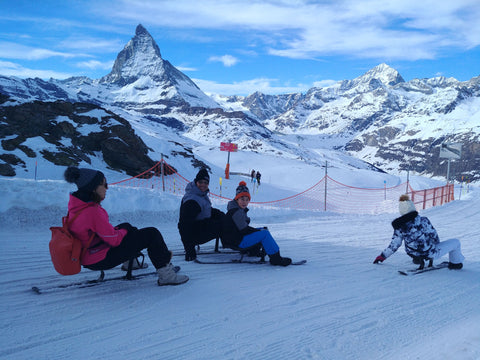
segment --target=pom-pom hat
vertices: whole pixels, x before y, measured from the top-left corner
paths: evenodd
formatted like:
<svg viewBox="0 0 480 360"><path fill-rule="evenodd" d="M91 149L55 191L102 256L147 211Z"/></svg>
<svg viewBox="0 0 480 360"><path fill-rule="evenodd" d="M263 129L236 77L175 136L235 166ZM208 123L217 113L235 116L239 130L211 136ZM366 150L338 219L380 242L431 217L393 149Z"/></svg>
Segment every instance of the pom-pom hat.
<svg viewBox="0 0 480 360"><path fill-rule="evenodd" d="M249 198L249 201L251 198L248 187L247 188L246 183L245 181L241 181L236 189L236 195L234 200L238 200L240 197L245 196Z"/></svg>
<svg viewBox="0 0 480 360"><path fill-rule="evenodd" d="M91 169L83 168L72 167L68 167L65 172L64 175L65 180L70 183L75 183L77 186L79 191L90 192L95 191L96 187L102 184L105 177L101 171Z"/></svg>
<svg viewBox="0 0 480 360"><path fill-rule="evenodd" d="M406 214L411 212L416 211L415 205L414 205L413 201L411 201L408 195L401 195L399 201L399 211L402 216Z"/></svg>

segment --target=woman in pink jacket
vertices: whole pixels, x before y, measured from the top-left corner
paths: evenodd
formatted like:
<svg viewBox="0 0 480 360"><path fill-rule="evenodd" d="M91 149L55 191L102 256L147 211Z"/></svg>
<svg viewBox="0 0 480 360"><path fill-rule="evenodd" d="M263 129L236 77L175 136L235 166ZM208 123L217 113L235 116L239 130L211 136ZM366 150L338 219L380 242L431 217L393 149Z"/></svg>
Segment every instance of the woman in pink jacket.
<svg viewBox="0 0 480 360"><path fill-rule="evenodd" d="M73 219L79 211L80 212L73 222L69 226L70 230L82 243L84 247L89 246L81 260L83 266L93 270L106 270L117 266L134 257L142 250L146 248L150 259L158 274L157 285L178 285L188 281L188 276L177 274L170 262L172 254L168 249L160 232L154 227L138 229L127 223L123 223L115 227L110 224L107 212L102 208L101 203L105 198L108 187L104 174L100 171L84 168L68 167L64 175L66 181L77 185L78 190L72 193L68 205L68 217ZM93 240L88 244L93 234Z"/></svg>

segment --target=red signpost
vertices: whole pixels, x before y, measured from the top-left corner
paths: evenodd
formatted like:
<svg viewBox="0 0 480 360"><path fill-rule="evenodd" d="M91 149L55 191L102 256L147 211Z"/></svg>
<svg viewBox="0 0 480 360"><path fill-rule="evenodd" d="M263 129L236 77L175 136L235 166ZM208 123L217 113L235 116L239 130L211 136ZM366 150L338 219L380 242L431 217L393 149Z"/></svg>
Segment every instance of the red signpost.
<svg viewBox="0 0 480 360"><path fill-rule="evenodd" d="M230 152L236 152L238 149L238 145L233 143L231 143L221 142L220 146L220 150L223 151L227 151L228 153L227 163L225 171L225 178L228 179L229 179L229 166Z"/></svg>

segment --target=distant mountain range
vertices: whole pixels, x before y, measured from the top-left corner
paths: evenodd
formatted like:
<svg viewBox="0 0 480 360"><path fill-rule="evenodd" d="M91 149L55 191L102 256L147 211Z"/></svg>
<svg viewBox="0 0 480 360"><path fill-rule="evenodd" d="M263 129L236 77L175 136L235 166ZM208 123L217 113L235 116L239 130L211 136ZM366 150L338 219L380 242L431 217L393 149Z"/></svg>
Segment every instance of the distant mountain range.
<svg viewBox="0 0 480 360"><path fill-rule="evenodd" d="M118 55L111 72L100 79L77 77L61 80L22 79L0 76L0 140L0 176L15 176L19 170L25 169L25 159L39 156L61 166L93 161L92 157L100 156L113 168L133 175L159 159L160 155L188 161L195 167L209 162L194 155L195 142L217 148L220 141L236 142L240 150L284 156L320 165L318 153L325 149L346 153L364 161L364 166L391 172L411 170L424 175L446 176L446 161L439 158L440 144L445 143L462 143L462 158L452 163L454 177L459 181L463 175L472 181L480 181L480 76L464 82L449 78L416 79L406 82L396 70L382 63L355 79L341 81L329 87L311 89L305 94L268 95L257 92L248 96L208 96L188 77L162 58L158 45L142 25L138 25L135 35ZM34 139L42 139L39 150L27 145ZM92 133L85 132L86 123L98 125ZM154 147L152 136L164 143ZM126 156L114 156L115 152Z"/></svg>

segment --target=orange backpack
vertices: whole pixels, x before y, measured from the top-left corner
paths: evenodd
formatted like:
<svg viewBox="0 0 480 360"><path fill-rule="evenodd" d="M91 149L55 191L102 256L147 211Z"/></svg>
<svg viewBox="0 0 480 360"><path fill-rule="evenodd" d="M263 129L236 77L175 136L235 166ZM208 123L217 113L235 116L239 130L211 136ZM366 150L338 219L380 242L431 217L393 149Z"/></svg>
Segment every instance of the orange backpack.
<svg viewBox="0 0 480 360"><path fill-rule="evenodd" d="M81 241L71 234L69 230L68 225L73 222L83 209L75 215L71 221L68 221L68 215L62 218L62 227L50 227L52 235L49 245L51 259L56 271L62 275L73 275L79 273L81 270L81 259L88 248L95 234L92 234L86 246L82 252L82 245Z"/></svg>

